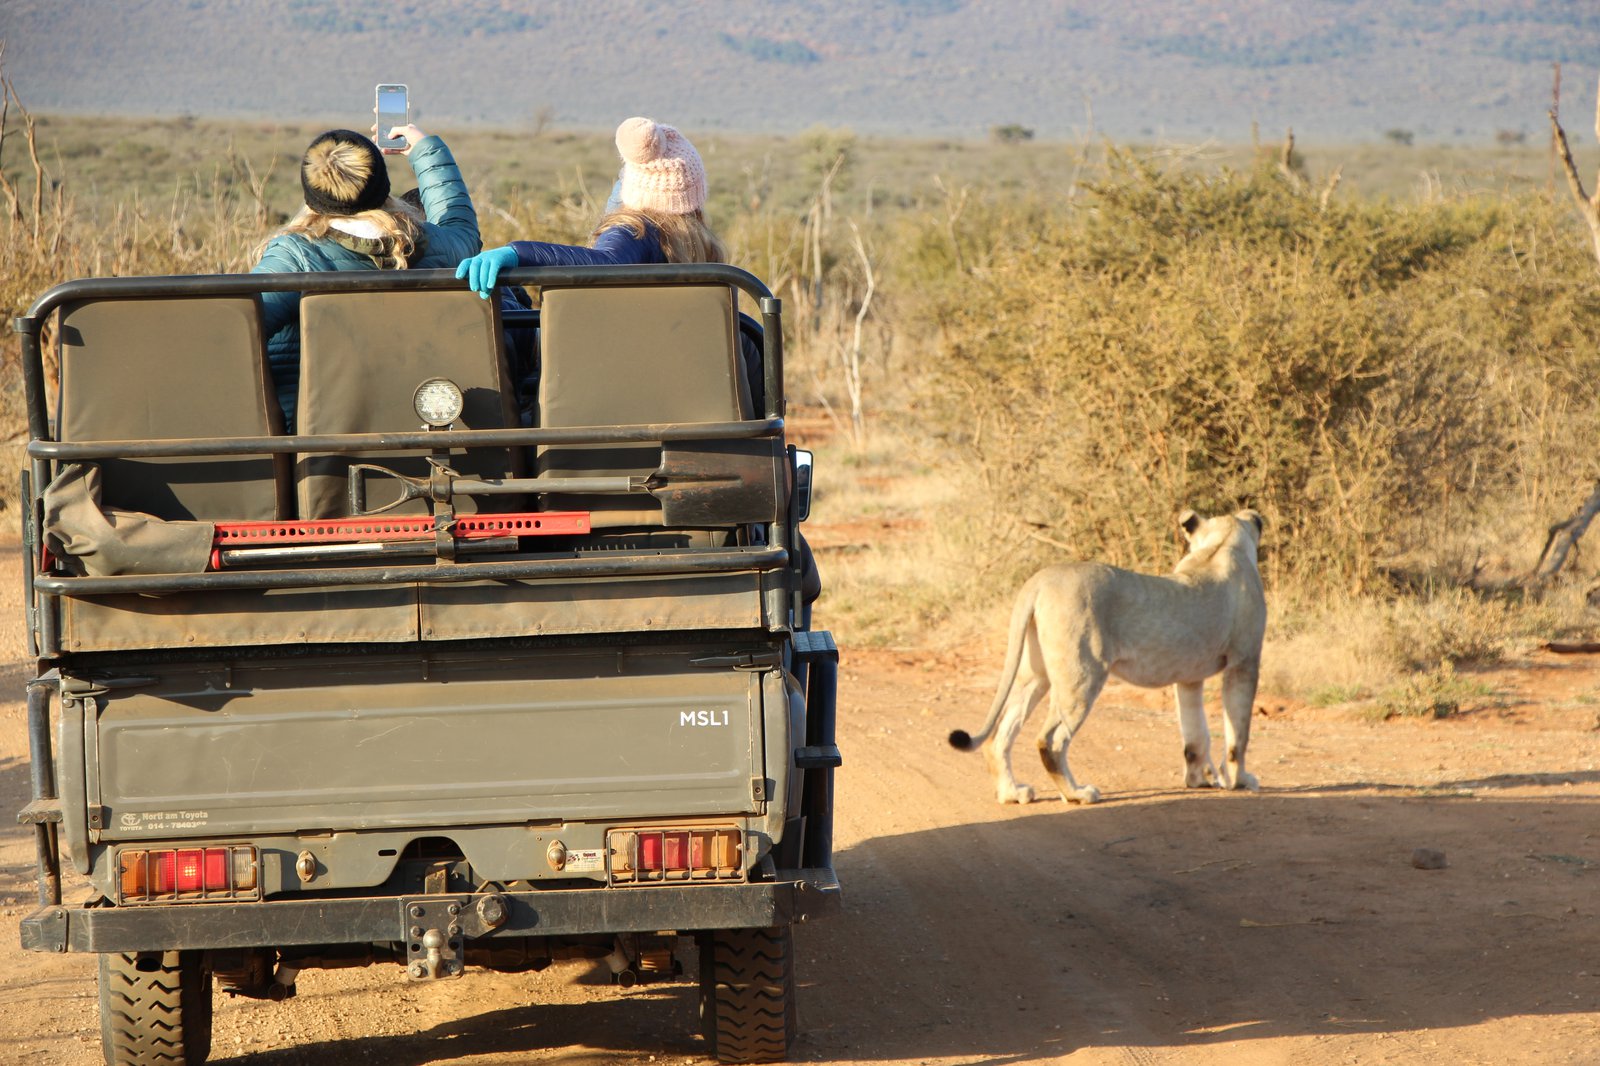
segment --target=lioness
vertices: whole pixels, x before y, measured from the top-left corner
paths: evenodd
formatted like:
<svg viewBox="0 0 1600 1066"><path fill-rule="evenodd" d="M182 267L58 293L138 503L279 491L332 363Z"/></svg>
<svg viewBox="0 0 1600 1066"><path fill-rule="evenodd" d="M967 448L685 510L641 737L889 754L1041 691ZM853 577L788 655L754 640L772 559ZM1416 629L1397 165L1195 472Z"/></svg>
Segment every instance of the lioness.
<svg viewBox="0 0 1600 1066"><path fill-rule="evenodd" d="M1027 716L1048 692L1051 696L1048 717L1037 741L1041 759L1065 801L1091 803L1101 798L1097 787L1077 784L1067 764L1068 747L1110 675L1143 687L1174 685L1182 735L1186 787L1259 788L1256 779L1244 767L1266 617L1265 601L1256 561L1264 520L1252 510L1205 519L1186 509L1178 519L1190 546L1171 576L1146 575L1090 561L1047 567L1025 582L1013 611L1004 673L987 722L976 737L956 729L948 739L958 750L971 750L995 736L985 756L996 777L999 802L1031 802L1034 789L1015 782L1009 752ZM1221 671L1228 765L1219 776L1210 754L1210 737L1202 701L1203 681Z"/></svg>

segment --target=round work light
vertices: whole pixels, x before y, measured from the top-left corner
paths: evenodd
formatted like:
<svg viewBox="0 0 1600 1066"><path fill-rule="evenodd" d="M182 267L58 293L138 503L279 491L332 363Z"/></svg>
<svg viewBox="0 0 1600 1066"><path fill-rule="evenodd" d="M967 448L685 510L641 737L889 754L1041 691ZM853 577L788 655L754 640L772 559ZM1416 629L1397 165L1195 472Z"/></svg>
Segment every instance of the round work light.
<svg viewBox="0 0 1600 1066"><path fill-rule="evenodd" d="M415 391L413 403L416 414L429 426L440 428L451 425L460 417L464 404L463 392L456 384L446 378L431 378L421 383Z"/></svg>

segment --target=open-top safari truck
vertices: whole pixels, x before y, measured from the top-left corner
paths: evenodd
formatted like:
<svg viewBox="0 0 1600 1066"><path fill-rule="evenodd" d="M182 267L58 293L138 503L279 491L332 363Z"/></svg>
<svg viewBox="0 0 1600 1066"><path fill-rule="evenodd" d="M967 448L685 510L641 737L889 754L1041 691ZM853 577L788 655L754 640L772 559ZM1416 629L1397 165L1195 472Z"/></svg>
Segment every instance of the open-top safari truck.
<svg viewBox="0 0 1600 1066"><path fill-rule="evenodd" d="M13 327L21 335L31 435L22 481L28 630L39 669L27 688L33 798L19 817L37 829L39 908L20 924L26 949L98 952L103 1045L108 1063L203 1062L209 1049L213 989L276 1001L293 995L299 970L390 962L411 982L457 979L467 967L535 971L558 959L606 959L619 984L673 977L686 944L698 946L702 1028L719 1059L732 1062L780 1060L796 1033L793 924L837 909L839 888L831 867L836 652L828 634L807 628L798 524L808 506L810 458L785 444L780 303L750 274L720 266L517 270L502 279L538 293L538 311L504 312L441 271L87 279L52 288ZM260 292L301 291L297 429L286 436L261 333ZM533 388L512 387L505 330L537 330L542 367ZM89 881L87 899L63 900L62 865ZM738 312L739 290L759 308L760 322ZM49 390L46 354L57 356L58 387Z"/></svg>

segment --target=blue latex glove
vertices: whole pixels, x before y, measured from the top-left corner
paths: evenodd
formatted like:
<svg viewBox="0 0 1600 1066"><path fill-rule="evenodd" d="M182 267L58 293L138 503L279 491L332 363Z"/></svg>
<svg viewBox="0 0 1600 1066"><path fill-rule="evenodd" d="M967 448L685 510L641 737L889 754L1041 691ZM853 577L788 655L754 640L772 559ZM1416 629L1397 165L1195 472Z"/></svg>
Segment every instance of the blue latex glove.
<svg viewBox="0 0 1600 1066"><path fill-rule="evenodd" d="M499 273L503 270L513 268L518 265L518 255L509 245L487 250L460 262L455 275L457 279L467 278L470 288L486 300L495 286Z"/></svg>

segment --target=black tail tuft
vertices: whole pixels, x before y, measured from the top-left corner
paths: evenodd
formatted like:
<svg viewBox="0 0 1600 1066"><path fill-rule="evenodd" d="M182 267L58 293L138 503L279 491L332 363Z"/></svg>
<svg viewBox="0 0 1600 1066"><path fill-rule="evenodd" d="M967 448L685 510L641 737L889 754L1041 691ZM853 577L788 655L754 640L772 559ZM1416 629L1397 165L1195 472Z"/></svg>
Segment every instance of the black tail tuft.
<svg viewBox="0 0 1600 1066"><path fill-rule="evenodd" d="M948 740L952 747L964 751L971 750L972 744L972 738L966 731L957 729L950 732Z"/></svg>

